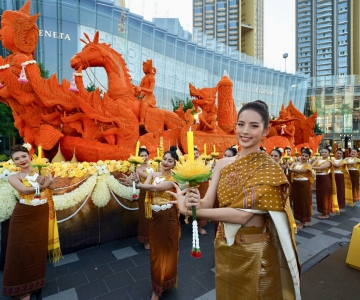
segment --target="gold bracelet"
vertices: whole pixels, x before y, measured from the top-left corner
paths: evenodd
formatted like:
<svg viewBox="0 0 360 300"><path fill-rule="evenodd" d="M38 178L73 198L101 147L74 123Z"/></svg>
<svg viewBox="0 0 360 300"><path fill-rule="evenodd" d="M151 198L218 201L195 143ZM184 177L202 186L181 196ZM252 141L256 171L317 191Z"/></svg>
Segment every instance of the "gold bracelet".
<svg viewBox="0 0 360 300"><path fill-rule="evenodd" d="M184 220L185 224L188 224L190 222L188 220L189 216L187 216L187 213L188 211L186 207L185 216L184 214L185 218Z"/></svg>

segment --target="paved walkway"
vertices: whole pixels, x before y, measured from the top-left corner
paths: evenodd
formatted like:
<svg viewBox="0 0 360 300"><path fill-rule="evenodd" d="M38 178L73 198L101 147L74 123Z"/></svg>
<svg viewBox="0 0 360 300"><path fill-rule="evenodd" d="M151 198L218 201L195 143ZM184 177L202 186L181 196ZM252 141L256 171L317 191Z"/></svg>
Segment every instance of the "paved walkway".
<svg viewBox="0 0 360 300"><path fill-rule="evenodd" d="M138 243L136 238L130 238L91 248L67 255L57 264L47 266L46 285L43 291L43 300L132 300L149 299L152 293L150 278L149 251L143 248L142 244ZM191 240L191 225L182 225L182 236L180 242L180 247L178 273L178 289L173 289L164 293L161 299L208 300L215 299L214 282L214 253L213 240L214 236L213 223L211 222L205 227L208 234L200 237L200 243L203 255L202 259L194 259L190 256ZM324 257L324 251L328 252L338 244L349 242L353 227L360 222L360 205L359 201L353 208L342 209L340 215L332 216L327 220L317 220L316 203L313 195L314 213L313 226L302 229L296 236L300 260L303 266L307 265L306 270ZM1 296L0 300L9 299ZM0 272L0 279L2 282L2 272Z"/></svg>

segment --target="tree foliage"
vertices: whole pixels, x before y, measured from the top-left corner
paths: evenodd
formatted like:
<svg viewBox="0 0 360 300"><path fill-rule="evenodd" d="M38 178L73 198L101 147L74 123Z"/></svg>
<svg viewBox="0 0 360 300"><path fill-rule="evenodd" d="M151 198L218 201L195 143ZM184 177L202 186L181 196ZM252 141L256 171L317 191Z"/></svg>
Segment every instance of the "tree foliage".
<svg viewBox="0 0 360 300"><path fill-rule="evenodd" d="M50 72L44 68L44 65L40 62L39 61L38 66L40 70L41 76L42 77L46 79L50 78Z"/></svg>
<svg viewBox="0 0 360 300"><path fill-rule="evenodd" d="M86 89L88 92L92 92L96 90L96 86L93 84L89 84L86 88Z"/></svg>
<svg viewBox="0 0 360 300"><path fill-rule="evenodd" d="M173 111L175 112L179 107L182 102L183 104L183 109L185 113L188 109L192 109L194 106L192 101L187 96L186 100L178 99L180 98L175 97L175 99L171 99L171 102L173 106Z"/></svg>
<svg viewBox="0 0 360 300"><path fill-rule="evenodd" d="M18 131L15 127L14 124L14 120L12 114L11 109L3 103L0 103L0 121L1 119L0 126L0 134L7 137L18 137L19 135Z"/></svg>

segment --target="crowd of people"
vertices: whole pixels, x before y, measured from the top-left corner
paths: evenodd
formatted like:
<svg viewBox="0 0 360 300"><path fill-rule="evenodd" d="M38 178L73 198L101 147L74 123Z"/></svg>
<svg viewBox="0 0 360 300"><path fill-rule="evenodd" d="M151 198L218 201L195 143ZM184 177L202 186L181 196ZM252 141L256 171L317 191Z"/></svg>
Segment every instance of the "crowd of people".
<svg viewBox="0 0 360 300"><path fill-rule="evenodd" d="M305 147L293 156L291 147L272 149L268 156L265 147L259 147L260 142L269 132L269 112L266 104L259 100L244 105L239 111L236 126L236 135L240 149L236 146L229 147L217 161L213 161L211 180L202 188L180 187L173 178L172 171L179 159L179 149L173 146L163 155L161 163L157 167L149 161L149 153L145 146L140 147L138 155L145 160L131 175L122 177L122 184L140 189L139 204L138 239L150 253L152 300L160 299L164 291L176 287L179 244L181 233L179 215L189 216L195 206L199 220L199 234L207 234L203 227L209 219L216 224L216 234L214 243L216 272L215 276L216 290L216 299L300 299L300 268L294 234L296 225L298 231L312 223L312 193L315 181L318 219L328 219L332 213L339 213L339 208L353 205L359 198L359 162L357 149L353 149L346 159L342 149L337 149L333 159L329 148L325 147L315 156L310 149ZM3 295L28 300L33 292L41 300L41 289L45 283L45 268L49 241L48 228L52 226L50 217L53 207L51 186L54 180L51 176L37 176L30 163L29 151L21 145L16 145L11 152L12 159L21 171L9 177L9 183L19 192L21 200L17 204L11 217L2 291ZM201 159L198 149L194 148L195 158ZM31 254L32 264L25 263Z"/></svg>

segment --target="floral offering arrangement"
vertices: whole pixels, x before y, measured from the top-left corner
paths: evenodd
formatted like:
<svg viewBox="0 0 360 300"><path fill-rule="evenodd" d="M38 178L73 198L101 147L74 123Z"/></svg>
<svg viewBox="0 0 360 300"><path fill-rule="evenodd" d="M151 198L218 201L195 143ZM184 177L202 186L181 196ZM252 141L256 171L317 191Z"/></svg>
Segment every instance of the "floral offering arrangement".
<svg viewBox="0 0 360 300"><path fill-rule="evenodd" d="M172 171L173 176L176 181L180 184L187 184L188 182L189 187L197 187L198 183L208 181L212 174L211 169L212 165L206 165L206 161L200 158L196 160L194 158L194 146L193 133L190 126L190 129L187 133L188 153L188 157L179 157L179 161L176 165ZM196 207L192 206L192 216L193 220L192 227L193 232L192 245L191 256L199 258L201 257L201 252L199 243L198 226L196 218Z"/></svg>
<svg viewBox="0 0 360 300"><path fill-rule="evenodd" d="M67 186L56 187L54 190L55 193L53 197L56 210L64 210L76 205L91 196L93 203L98 207L106 206L110 200L111 196L116 197L116 195L130 201L137 200L139 192L131 187L124 186L110 173L117 172L128 174L132 173L135 169L135 165L127 161L105 160L96 162L87 162L75 163L65 162L45 163L41 167L41 174L45 176L51 173L53 177L64 178L73 178L75 183ZM21 170L11 160L0 163L0 223L10 217L19 197L18 193L7 181L8 177L13 174ZM65 190L73 187L72 191L62 194L56 195L57 191ZM32 163L34 167L38 166L33 159ZM36 162L40 157L35 156ZM155 162L150 162L155 165Z"/></svg>

